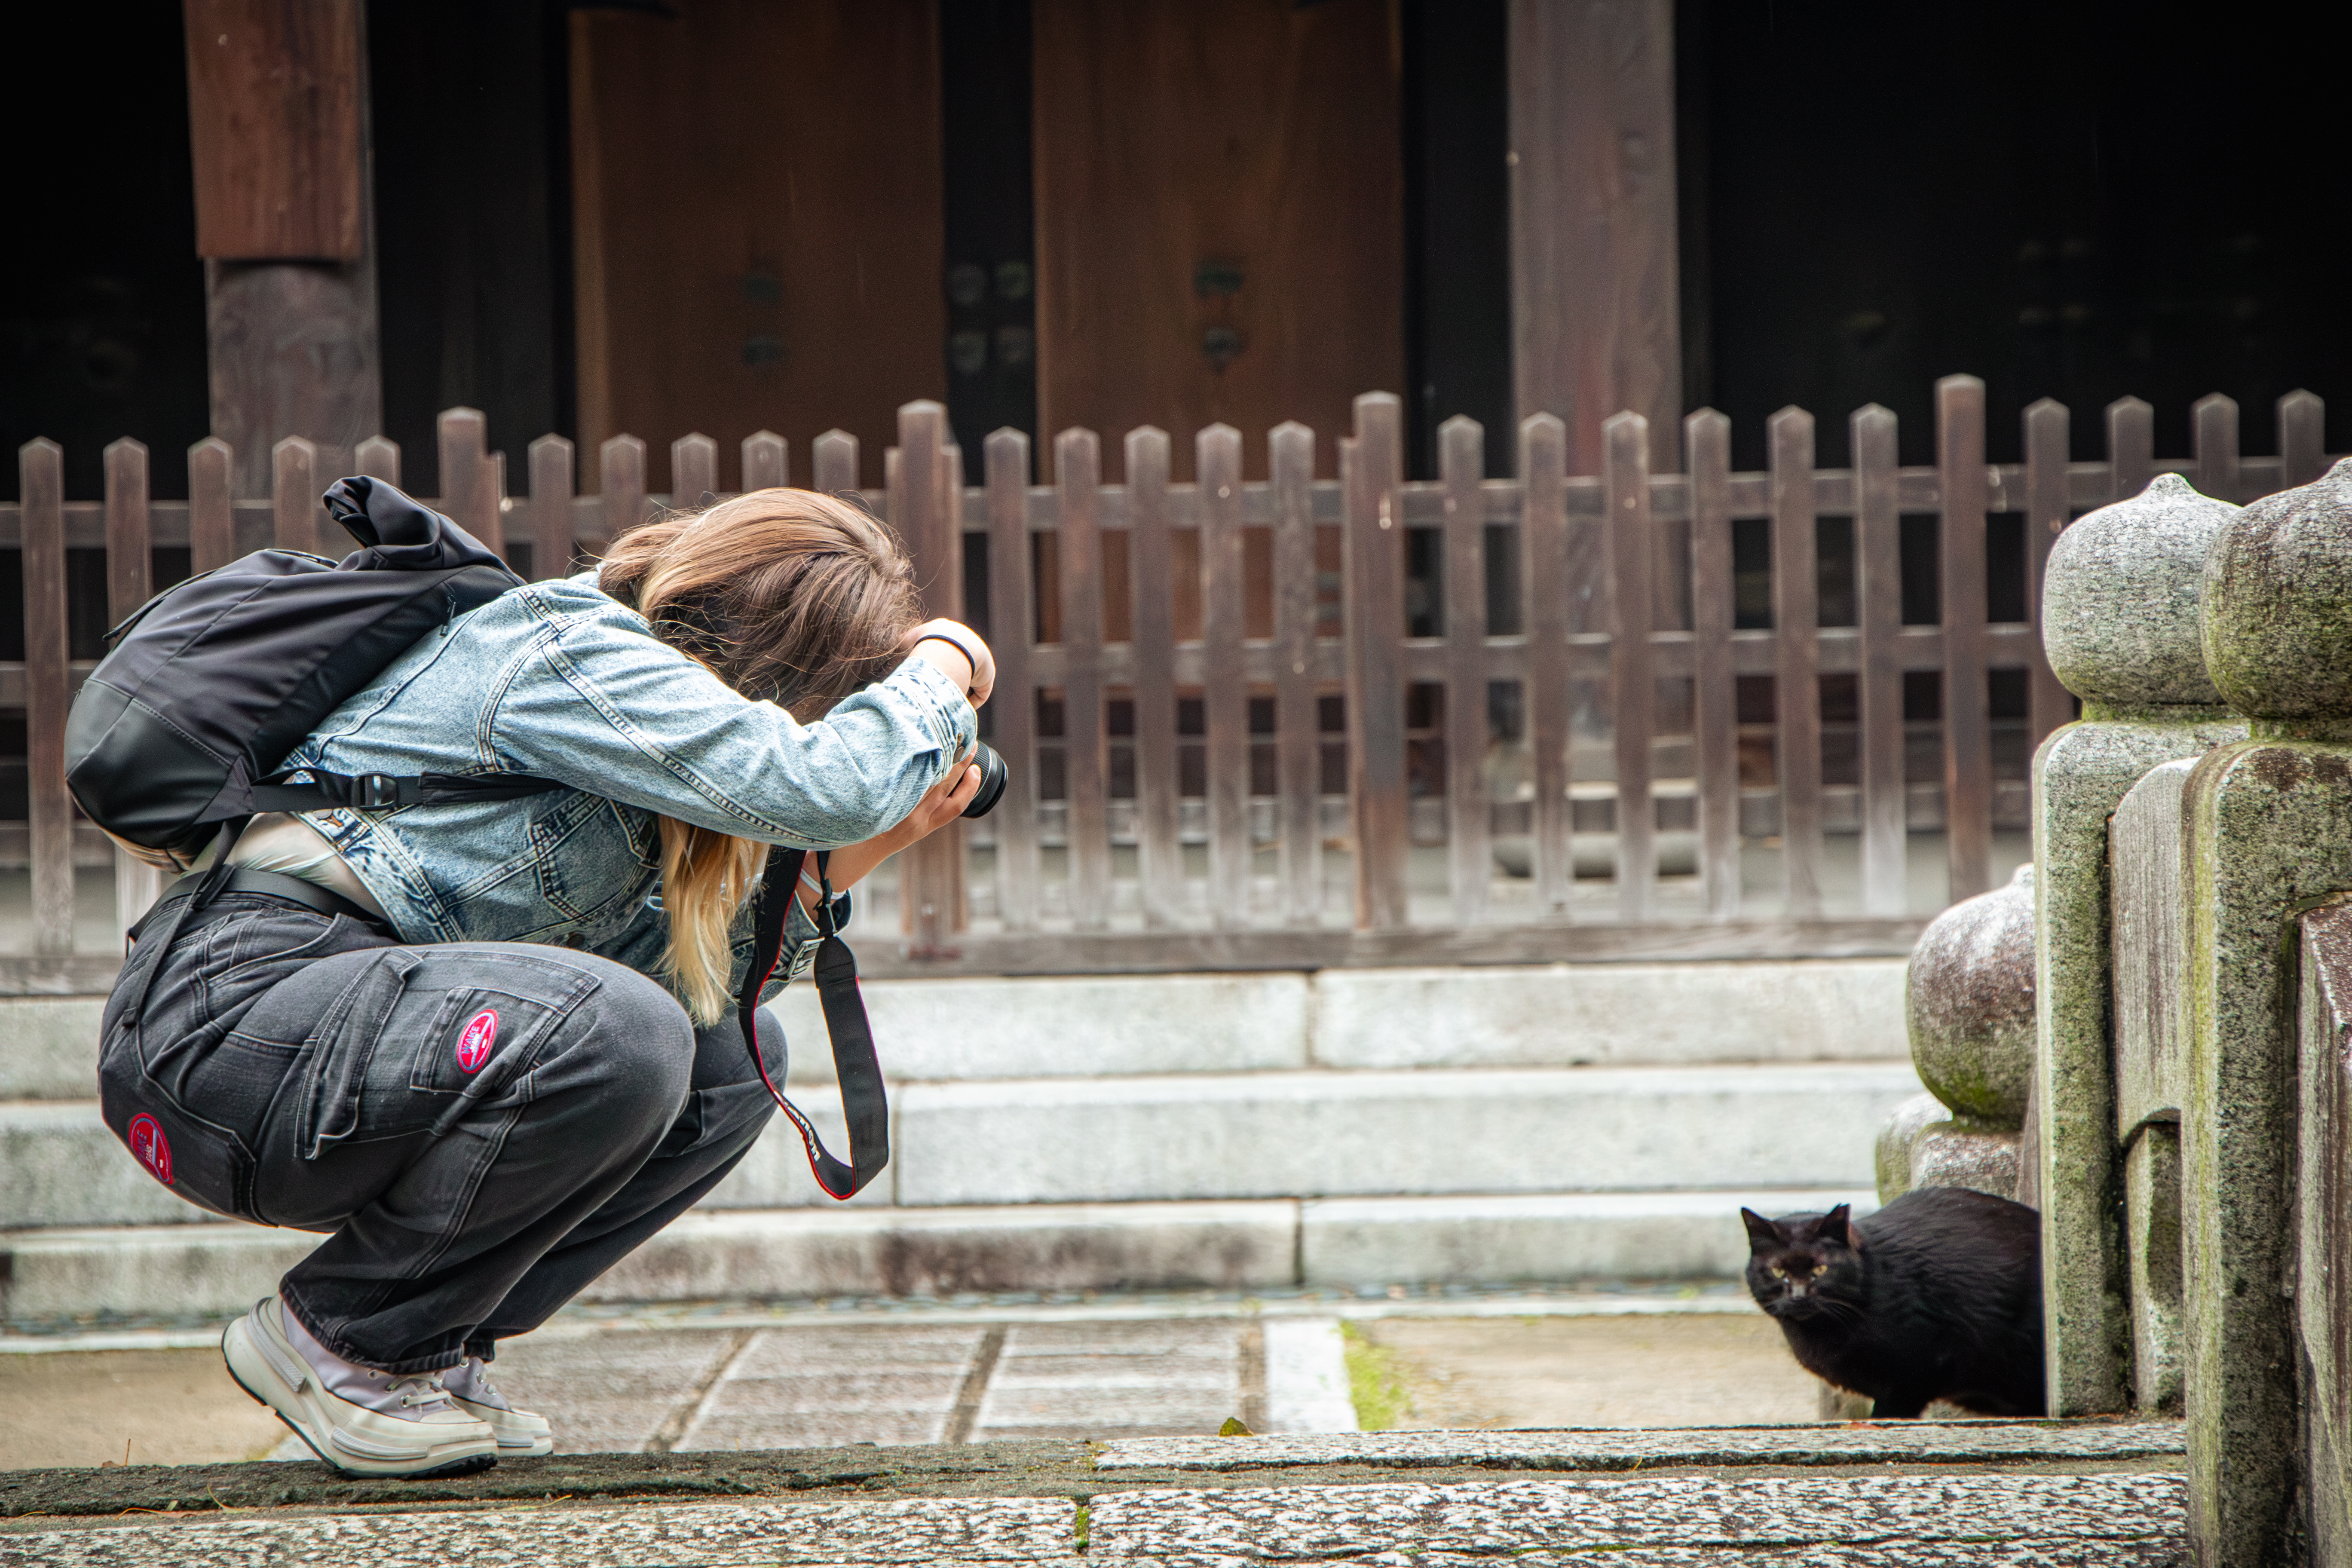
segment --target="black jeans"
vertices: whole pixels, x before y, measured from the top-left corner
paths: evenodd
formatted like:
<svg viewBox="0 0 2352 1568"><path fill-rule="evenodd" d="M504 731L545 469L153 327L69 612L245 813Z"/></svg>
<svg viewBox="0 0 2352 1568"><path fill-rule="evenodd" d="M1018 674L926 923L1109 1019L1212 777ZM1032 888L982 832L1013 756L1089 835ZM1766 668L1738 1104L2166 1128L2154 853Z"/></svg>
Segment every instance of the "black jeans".
<svg viewBox="0 0 2352 1568"><path fill-rule="evenodd" d="M505 942L404 946L381 930L261 895L230 892L185 922L167 952L136 945L104 1017L100 1090L107 1122L155 1176L200 1206L257 1223L333 1233L281 1281L281 1295L318 1340L348 1360L394 1372L436 1371L538 1325L579 1290L709 1192L752 1145L772 1111L733 1016L700 1030L662 986L624 965L562 948ZM136 1032L121 1023L122 987L149 963L158 964ZM782 1033L763 1018L761 1042L781 1077Z"/></svg>

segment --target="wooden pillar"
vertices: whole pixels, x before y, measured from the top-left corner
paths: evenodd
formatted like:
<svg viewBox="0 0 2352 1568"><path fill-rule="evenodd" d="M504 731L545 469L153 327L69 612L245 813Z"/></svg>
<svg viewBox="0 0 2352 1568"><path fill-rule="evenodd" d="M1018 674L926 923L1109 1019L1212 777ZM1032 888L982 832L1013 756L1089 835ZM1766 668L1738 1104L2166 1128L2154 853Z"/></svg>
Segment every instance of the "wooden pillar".
<svg viewBox="0 0 2352 1568"><path fill-rule="evenodd" d="M1683 415L1679 324L1672 0L1510 0L1509 90L1515 384L1518 417L1551 412L1567 424L1569 473L1598 475L1603 461L1602 421L1624 410L1648 418L1653 468L1678 471L1675 442Z"/></svg>
<svg viewBox="0 0 2352 1568"><path fill-rule="evenodd" d="M362 0L184 0L199 255L205 260L211 429L235 449L236 494L269 494L272 448L282 438L299 436L316 443L328 475L349 472L355 446L380 429L382 399L373 224Z"/></svg>

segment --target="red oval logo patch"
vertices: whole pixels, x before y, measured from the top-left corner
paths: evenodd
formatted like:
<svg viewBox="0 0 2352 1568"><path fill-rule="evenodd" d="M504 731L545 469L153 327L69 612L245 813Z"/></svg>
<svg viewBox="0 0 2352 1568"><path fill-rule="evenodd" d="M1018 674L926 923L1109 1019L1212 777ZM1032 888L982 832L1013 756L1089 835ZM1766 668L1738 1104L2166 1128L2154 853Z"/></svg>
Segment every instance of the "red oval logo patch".
<svg viewBox="0 0 2352 1568"><path fill-rule="evenodd" d="M469 1020L461 1034L456 1047L456 1058L461 1069L469 1074L478 1070L489 1058L497 1037L499 1019L494 1010L485 1009Z"/></svg>
<svg viewBox="0 0 2352 1568"><path fill-rule="evenodd" d="M156 1120L151 1114L142 1113L132 1118L125 1133L126 1144L134 1156L160 1183L168 1185L173 1184L172 1159L168 1141Z"/></svg>

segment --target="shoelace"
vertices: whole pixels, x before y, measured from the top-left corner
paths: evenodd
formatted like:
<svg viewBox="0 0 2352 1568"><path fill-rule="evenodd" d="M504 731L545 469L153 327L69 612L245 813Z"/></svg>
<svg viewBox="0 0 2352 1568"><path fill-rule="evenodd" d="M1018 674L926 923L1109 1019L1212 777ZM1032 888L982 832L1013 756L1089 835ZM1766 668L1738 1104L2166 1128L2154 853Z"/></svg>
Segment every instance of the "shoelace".
<svg viewBox="0 0 2352 1568"><path fill-rule="evenodd" d="M396 1379L389 1385L388 1392L398 1395L398 1404L404 1408L437 1405L446 1408L450 1394L436 1374L420 1373Z"/></svg>

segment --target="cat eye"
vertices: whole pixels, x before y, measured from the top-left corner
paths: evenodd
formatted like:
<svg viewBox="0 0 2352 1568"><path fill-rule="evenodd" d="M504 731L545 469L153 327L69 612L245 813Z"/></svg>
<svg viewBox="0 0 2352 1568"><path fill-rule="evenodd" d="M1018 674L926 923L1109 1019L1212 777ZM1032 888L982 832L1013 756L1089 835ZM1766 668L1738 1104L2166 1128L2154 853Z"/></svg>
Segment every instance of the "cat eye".
<svg viewBox="0 0 2352 1568"><path fill-rule="evenodd" d="M1769 1272L1774 1277L1783 1279L1787 1278L1787 1270L1785 1267L1780 1264L1769 1265Z"/></svg>

